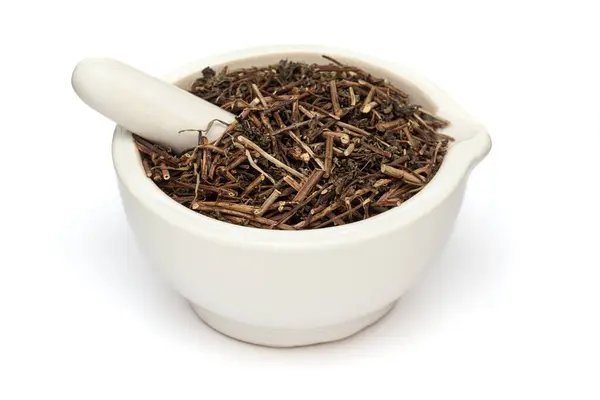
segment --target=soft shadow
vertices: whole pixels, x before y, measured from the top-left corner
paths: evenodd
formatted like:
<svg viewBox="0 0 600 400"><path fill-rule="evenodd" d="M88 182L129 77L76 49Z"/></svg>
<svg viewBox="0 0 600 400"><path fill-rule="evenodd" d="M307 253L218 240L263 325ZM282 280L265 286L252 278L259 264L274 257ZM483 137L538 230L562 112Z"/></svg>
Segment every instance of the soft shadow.
<svg viewBox="0 0 600 400"><path fill-rule="evenodd" d="M200 322L189 306L188 302L172 290L168 284L139 251L133 235L129 228L119 199L116 197L104 203L103 207L95 207L94 213L83 211L71 221L66 231L70 232L69 248L64 250L74 269L69 272L75 274L80 284L97 292L102 301L110 301L118 304L119 308L139 316L147 324L149 330L171 336L176 340L191 340L199 334L211 335L212 331Z"/></svg>

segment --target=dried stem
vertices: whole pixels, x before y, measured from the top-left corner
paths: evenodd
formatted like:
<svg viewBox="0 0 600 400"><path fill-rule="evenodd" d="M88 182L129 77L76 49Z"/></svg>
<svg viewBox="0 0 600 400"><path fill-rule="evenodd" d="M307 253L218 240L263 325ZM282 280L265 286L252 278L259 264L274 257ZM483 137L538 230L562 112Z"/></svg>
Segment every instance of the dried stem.
<svg viewBox="0 0 600 400"><path fill-rule="evenodd" d="M350 100L350 104L352 107L356 106L357 102L356 95L355 95L353 87L349 87Z"/></svg>
<svg viewBox="0 0 600 400"><path fill-rule="evenodd" d="M327 178L330 176L332 168L333 156L333 136L329 135L326 138L325 164L325 177Z"/></svg>
<svg viewBox="0 0 600 400"><path fill-rule="evenodd" d="M334 114L338 117L342 116L342 111L341 107L339 103L336 81L332 80L330 82L330 89L332 105L334 110Z"/></svg>
<svg viewBox="0 0 600 400"><path fill-rule="evenodd" d="M347 134L339 132L335 132L327 130L323 130L323 135L327 138L328 136L332 136L335 139L340 143L345 145L350 143L350 136Z"/></svg>
<svg viewBox="0 0 600 400"><path fill-rule="evenodd" d="M267 198L259 209L254 211L254 215L262 216L270 207L277 199L282 194L279 190L274 190Z"/></svg>
<svg viewBox="0 0 600 400"><path fill-rule="evenodd" d="M305 199L306 197L318 183L324 175L325 171L321 170L314 170L313 172L298 191L297 195L293 199L293 201L297 201L299 202Z"/></svg>
<svg viewBox="0 0 600 400"><path fill-rule="evenodd" d="M422 184L423 180L413 173L389 166L385 164L381 166L381 172L384 174L397 179L402 179L409 183L418 184Z"/></svg>
<svg viewBox="0 0 600 400"><path fill-rule="evenodd" d="M287 175L283 177L283 179L284 181L295 190L298 191L301 189L302 185L293 179L291 176Z"/></svg>
<svg viewBox="0 0 600 400"><path fill-rule="evenodd" d="M368 113L370 110L371 109L370 104L372 100L375 93L376 88L373 85L363 103L363 106L361 110L362 113Z"/></svg>
<svg viewBox="0 0 600 400"><path fill-rule="evenodd" d="M269 154L265 151L259 146L247 138L243 136L238 136L237 140L243 145L252 149L256 151L269 161L293 175L300 178L305 178L305 176L299 172L289 166L284 164ZM245 152L250 162L251 158L249 152ZM268 174L261 172L266 176L268 177ZM258 167L252 166L256 169Z"/></svg>
<svg viewBox="0 0 600 400"><path fill-rule="evenodd" d="M256 170L263 176L270 180L274 185L277 184L277 183L273 177L272 177L264 171L256 164L248 150L246 150L246 156L250 165Z"/></svg>
<svg viewBox="0 0 600 400"><path fill-rule="evenodd" d="M263 182L265 178L265 174L260 174L249 184L241 195L241 197L245 197L246 196L250 193L259 185Z"/></svg>

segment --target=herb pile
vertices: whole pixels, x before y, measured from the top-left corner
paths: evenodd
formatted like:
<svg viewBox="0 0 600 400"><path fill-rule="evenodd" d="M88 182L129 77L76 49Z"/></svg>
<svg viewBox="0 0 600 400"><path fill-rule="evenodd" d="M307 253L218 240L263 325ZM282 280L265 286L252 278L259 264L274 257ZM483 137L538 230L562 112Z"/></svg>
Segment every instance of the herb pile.
<svg viewBox="0 0 600 400"><path fill-rule="evenodd" d="M260 228L292 230L313 229L345 224L365 219L400 205L421 190L433 177L440 167L451 138L437 131L450 123L409 102L407 94L382 79L377 78L358 68L344 65L326 56L328 65L312 65L284 60L267 67L228 71L226 67L218 73L210 68L203 69L203 76L193 83L190 92L237 115L221 138L212 144L199 133L199 146L179 154L134 135L146 173L172 199L193 210L221 221Z"/></svg>

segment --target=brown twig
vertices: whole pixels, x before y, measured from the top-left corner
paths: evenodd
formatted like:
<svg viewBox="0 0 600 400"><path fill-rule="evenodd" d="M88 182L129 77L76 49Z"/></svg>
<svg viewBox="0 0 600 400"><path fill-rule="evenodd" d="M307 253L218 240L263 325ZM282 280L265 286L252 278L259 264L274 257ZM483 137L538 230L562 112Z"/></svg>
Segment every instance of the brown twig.
<svg viewBox="0 0 600 400"><path fill-rule="evenodd" d="M293 199L293 201L297 201L299 202L305 199L306 197L318 183L325 173L325 171L321 170L314 170L313 172L304 183L298 191L296 195Z"/></svg>
<svg viewBox="0 0 600 400"><path fill-rule="evenodd" d="M332 80L330 82L330 88L332 105L333 107L335 116L340 117L342 113L342 111L341 107L339 103L337 90L336 81Z"/></svg>
<svg viewBox="0 0 600 400"><path fill-rule="evenodd" d="M293 175L300 178L305 178L305 176L299 172L289 166L284 164L266 152L262 148L245 137L240 135L237 139L241 144L252 149L256 151L269 161ZM250 162L251 158L249 152L245 152ZM268 177L268 174L261 172L266 176ZM258 170L260 170L255 166L253 167Z"/></svg>
<svg viewBox="0 0 600 400"><path fill-rule="evenodd" d="M333 164L332 165L333 159L333 136L329 135L326 138L325 164L325 177L329 177L330 176Z"/></svg>
<svg viewBox="0 0 600 400"><path fill-rule="evenodd" d="M381 172L384 174L397 179L401 179L409 183L418 184L422 184L423 180L418 177L413 173L389 166L385 164L381 166Z"/></svg>

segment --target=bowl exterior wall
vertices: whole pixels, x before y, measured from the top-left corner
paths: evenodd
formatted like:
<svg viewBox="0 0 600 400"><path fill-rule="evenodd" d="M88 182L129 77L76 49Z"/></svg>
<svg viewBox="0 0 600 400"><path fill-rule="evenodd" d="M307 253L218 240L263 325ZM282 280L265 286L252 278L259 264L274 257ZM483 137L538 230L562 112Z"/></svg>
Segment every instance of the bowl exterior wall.
<svg viewBox="0 0 600 400"><path fill-rule="evenodd" d="M141 250L181 294L192 302L224 317L252 325L289 329L318 327L334 324L363 315L380 308L399 298L413 283L422 269L441 252L448 239L460 208L465 187L464 183L441 205L412 224L377 235L366 241L327 247L320 246L297 248L254 248L231 242L210 241L189 231L173 225L170 221L152 212L124 186L120 184L120 192L128 221ZM295 232L281 232L293 241ZM355 222L356 228L360 229L361 222ZM378 217L385 218L385 213Z"/></svg>

